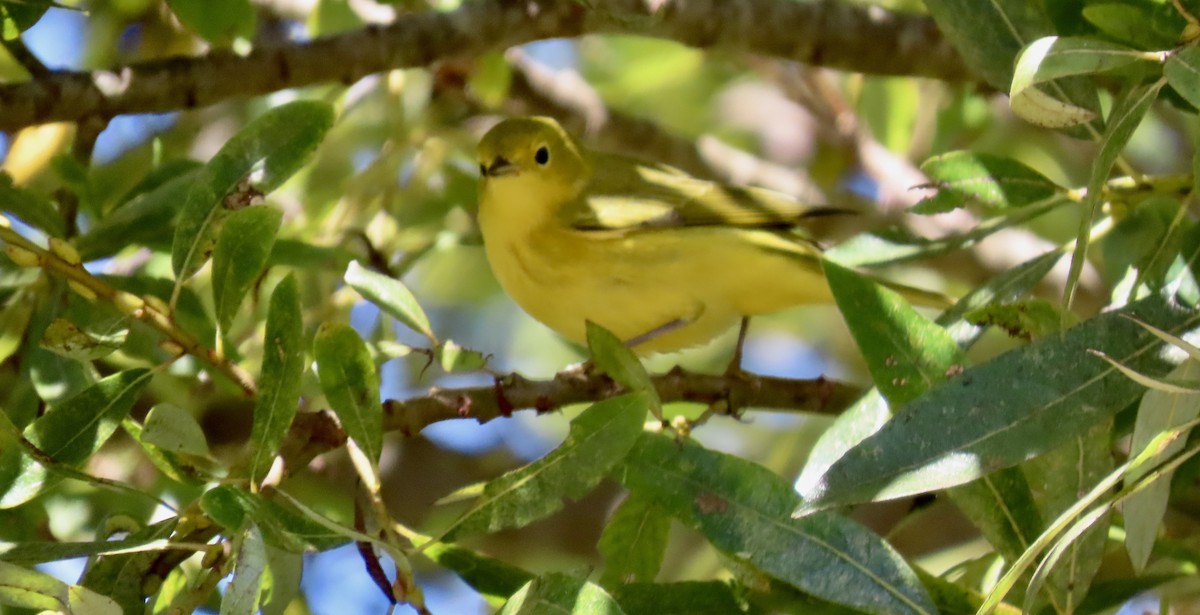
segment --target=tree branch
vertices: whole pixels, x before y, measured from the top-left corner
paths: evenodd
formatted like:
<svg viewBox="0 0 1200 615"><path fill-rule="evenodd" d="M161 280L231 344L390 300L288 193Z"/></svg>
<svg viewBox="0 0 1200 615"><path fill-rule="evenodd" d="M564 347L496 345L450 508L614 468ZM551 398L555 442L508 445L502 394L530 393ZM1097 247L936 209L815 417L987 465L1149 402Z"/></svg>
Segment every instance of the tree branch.
<svg viewBox="0 0 1200 615"><path fill-rule="evenodd" d="M515 410L532 409L541 414L558 410L568 405L606 399L622 393L620 387L603 375L575 370L561 372L550 380L530 380L514 373L496 379L495 385L443 390L433 389L427 395L406 400L388 400L384 402L384 430L414 436L427 426L440 421L471 418L481 423L511 415ZM667 373L651 377L662 402L692 402L718 406L720 413L736 416L745 408L774 409L833 415L839 413L861 394L862 389L846 383L820 378L808 380L789 379L748 374L733 376L697 374L677 367ZM302 468L314 457L344 444L346 436L330 412L298 414L281 452L289 472Z"/></svg>
<svg viewBox="0 0 1200 615"><path fill-rule="evenodd" d="M165 112L206 106L236 97L260 95L283 89L332 82L351 83L369 74L397 68L423 66L449 58L460 58L547 38L574 37L589 33L629 33L669 39L696 47L755 53L842 69L879 74L914 75L957 81L973 78L930 18L835 1L797 3L789 0L592 0L590 10L577 0L480 0L446 13L431 11L400 17L395 23L289 45L258 47L244 57L223 49L199 57L159 59L90 72L57 71L35 75L31 81L0 86L0 130L15 130L32 124L134 113Z"/></svg>

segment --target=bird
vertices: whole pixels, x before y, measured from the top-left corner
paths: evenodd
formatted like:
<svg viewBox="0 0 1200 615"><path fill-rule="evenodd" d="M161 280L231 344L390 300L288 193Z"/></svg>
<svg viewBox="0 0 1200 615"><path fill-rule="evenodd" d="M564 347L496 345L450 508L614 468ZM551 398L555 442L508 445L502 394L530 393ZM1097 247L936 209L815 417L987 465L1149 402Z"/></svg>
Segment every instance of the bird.
<svg viewBox="0 0 1200 615"><path fill-rule="evenodd" d="M834 302L822 270L822 249L803 227L816 218L845 213L844 209L804 204L784 194L760 188L735 186L694 177L667 165L586 148L551 117L513 117L498 122L478 141L478 221L488 261L501 286L526 313L571 341L585 345L588 320L609 330L638 355L669 353L702 344L743 322L736 354L739 358L747 318L802 305ZM945 308L949 301L944 295L899 285L888 284L915 303Z"/></svg>

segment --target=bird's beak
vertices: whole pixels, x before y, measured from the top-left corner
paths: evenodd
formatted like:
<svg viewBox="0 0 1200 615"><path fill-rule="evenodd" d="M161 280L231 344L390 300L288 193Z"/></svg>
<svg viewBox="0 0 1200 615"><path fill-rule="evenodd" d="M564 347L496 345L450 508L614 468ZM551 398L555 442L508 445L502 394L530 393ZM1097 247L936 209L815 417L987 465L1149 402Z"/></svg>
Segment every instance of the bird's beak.
<svg viewBox="0 0 1200 615"><path fill-rule="evenodd" d="M516 165L501 156L497 156L492 163L484 168L484 175L488 177L498 177L508 175L516 175L519 169Z"/></svg>

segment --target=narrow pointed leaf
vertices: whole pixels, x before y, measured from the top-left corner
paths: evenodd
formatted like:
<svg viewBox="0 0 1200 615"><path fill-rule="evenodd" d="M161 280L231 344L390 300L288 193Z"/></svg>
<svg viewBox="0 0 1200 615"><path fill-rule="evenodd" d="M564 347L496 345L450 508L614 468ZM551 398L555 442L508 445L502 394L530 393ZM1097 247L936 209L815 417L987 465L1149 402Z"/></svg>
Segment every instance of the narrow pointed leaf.
<svg viewBox="0 0 1200 615"><path fill-rule="evenodd" d="M1188 47L1169 57L1164 66L1164 73L1171 87L1192 105L1200 108L1200 48Z"/></svg>
<svg viewBox="0 0 1200 615"><path fill-rule="evenodd" d="M172 268L178 281L187 279L207 261L221 225L230 212L260 194L267 194L280 185L301 167L318 145L333 122L333 110L327 103L301 100L275 107L249 123L223 146L204 168L202 177L191 183L176 226L172 251ZM235 203L226 203L226 197L236 190ZM251 173L257 170L261 171L250 184Z"/></svg>
<svg viewBox="0 0 1200 615"><path fill-rule="evenodd" d="M626 613L652 613L656 615L725 615L741 613L756 613L744 604L742 588L731 583L716 581L687 581L670 583L631 583L609 588L609 592Z"/></svg>
<svg viewBox="0 0 1200 615"><path fill-rule="evenodd" d="M626 583L639 582L652 582L658 574L665 554L670 526L670 517L647 500L635 494L630 494L616 510L605 527L598 544L598 549L605 562L605 567L600 579L601 586L611 589Z"/></svg>
<svg viewBox="0 0 1200 615"><path fill-rule="evenodd" d="M800 500L784 479L756 464L686 442L681 445L667 436L644 434L616 475L629 490L652 502L688 526L702 533L717 549L803 591L821 599L869 613L932 613L937 610L905 560L873 532L846 518L831 513L798 519L790 515Z"/></svg>
<svg viewBox="0 0 1200 615"><path fill-rule="evenodd" d="M382 449L382 410L379 377L366 345L353 329L343 324L325 323L318 329L314 343L314 351L321 387L334 411L350 439L354 441L373 466L377 466Z"/></svg>
<svg viewBox="0 0 1200 615"><path fill-rule="evenodd" d="M588 493L625 457L642 431L648 407L646 394L633 393L595 403L573 420L566 440L543 458L499 477L486 484L479 500L450 527L445 536L447 540L514 527L520 527L558 511L563 506L563 498L579 499Z"/></svg>
<svg viewBox="0 0 1200 615"><path fill-rule="evenodd" d="M282 220L282 212L270 207L249 207L232 213L224 223L216 242L213 254L212 287L217 320L224 332L228 330L240 306L264 268Z"/></svg>
<svg viewBox="0 0 1200 615"><path fill-rule="evenodd" d="M940 213L970 204L977 204L996 209L1025 206L1054 196L1063 189L1030 166L1009 158L969 151L957 151L933 157L923 163L920 167L931 179L938 193L915 206L910 211L923 214Z"/></svg>
<svg viewBox="0 0 1200 615"><path fill-rule="evenodd" d="M1125 545L1135 570L1141 574L1148 562L1166 510L1170 493L1170 473L1141 491L1133 494L1126 500L1123 507L1126 535ZM1152 389L1147 391L1140 404L1130 446L1131 450L1142 450L1161 433L1178 427L1200 416L1200 393L1171 393ZM1170 373L1169 377L1194 380L1200 379L1200 362L1189 358ZM1186 437L1181 437L1168 444L1156 457L1154 463L1160 463L1182 450L1186 443ZM1146 474L1146 470L1136 469L1130 472L1129 480L1136 480Z"/></svg>
<svg viewBox="0 0 1200 615"><path fill-rule="evenodd" d="M171 453L201 456L206 456L209 452L206 438L201 427L192 414L183 408L170 404L158 404L151 409L146 418L141 436L142 440Z"/></svg>
<svg viewBox="0 0 1200 615"><path fill-rule="evenodd" d="M1165 83L1164 79L1153 83L1132 86L1121 94L1115 102L1100 142L1100 151L1093 161L1086 194L1082 205L1083 210L1064 295L1064 314L1068 312L1077 285L1083 270L1092 227L1100 204L1104 185L1121 152L1153 102L1157 99L1158 93Z"/></svg>
<svg viewBox="0 0 1200 615"><path fill-rule="evenodd" d="M362 296L373 303L386 313L414 331L423 335L433 343L437 343L428 318L414 296L401 281L369 270L361 266L356 260L349 264L344 277L346 282Z"/></svg>
<svg viewBox="0 0 1200 615"><path fill-rule="evenodd" d="M58 462L68 464L81 463L100 448L119 426L122 418L129 412L143 387L149 382L152 371L147 369L130 369L103 379L53 408L25 430L25 437L42 451Z"/></svg>
<svg viewBox="0 0 1200 615"><path fill-rule="evenodd" d="M948 369L963 362L963 357L955 341L943 328L923 317L900 296L852 270L827 261L824 266L826 275L838 305L866 361L875 383L893 408L900 407L946 379Z"/></svg>
<svg viewBox="0 0 1200 615"><path fill-rule="evenodd" d="M1161 373L1171 368L1157 352L1162 342L1121 315L1133 315L1153 326L1177 334L1198 325L1200 316L1154 296L1112 313L1102 314L1065 332L1014 350L969 370L912 403L904 411L902 420L892 420L837 461L821 479L803 492L806 512L863 501L889 499L957 485L1020 462L1061 445L1128 405L1144 390L1103 361L1087 353L1102 341L1102 350L1125 365L1147 373Z"/></svg>
<svg viewBox="0 0 1200 615"><path fill-rule="evenodd" d="M248 469L252 480L259 481L270 468L298 408L302 377L305 370L302 315L298 286L294 274L290 274L278 284L273 292L268 310L261 375L259 379L259 394L256 400L251 436L252 451Z"/></svg>
<svg viewBox="0 0 1200 615"><path fill-rule="evenodd" d="M0 562L0 605L55 612L69 612L69 600L67 584L47 574L5 562Z"/></svg>
<svg viewBox="0 0 1200 615"><path fill-rule="evenodd" d="M1105 420L1085 432L1074 437L1065 444L1021 466L1034 489L1033 494L1043 519L1055 519L1077 501L1079 494L1087 493L1111 471L1113 465L1111 452L1112 420ZM1027 591L1026 606L1050 604L1056 612L1075 613L1090 586L1103 558L1111 515L1099 513L1090 525L1061 550L1058 565L1048 569L1041 592Z"/></svg>
<svg viewBox="0 0 1200 615"><path fill-rule="evenodd" d="M600 587L581 578L559 573L550 573L532 580L511 597L499 611L497 615L536 615L549 614L596 615L623 615L623 611L613 598Z"/></svg>
<svg viewBox="0 0 1200 615"><path fill-rule="evenodd" d="M235 563L233 576L222 598L220 615L237 615L244 614L251 615L257 611L261 580L266 571L267 561L266 545L263 541L262 534L254 524L249 524L246 530L242 532Z"/></svg>

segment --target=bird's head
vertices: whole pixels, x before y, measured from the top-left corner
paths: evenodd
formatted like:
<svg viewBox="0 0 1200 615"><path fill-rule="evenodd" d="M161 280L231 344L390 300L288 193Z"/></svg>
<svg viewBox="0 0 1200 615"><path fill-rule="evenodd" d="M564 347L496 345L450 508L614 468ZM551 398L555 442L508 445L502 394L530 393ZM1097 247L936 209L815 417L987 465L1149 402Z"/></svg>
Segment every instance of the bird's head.
<svg viewBox="0 0 1200 615"><path fill-rule="evenodd" d="M477 156L480 167L480 190L490 194L480 200L485 204L492 201L516 204L557 206L576 197L585 186L590 176L590 169L583 149L555 120L545 117L523 117L503 120L486 133L478 145Z"/></svg>

